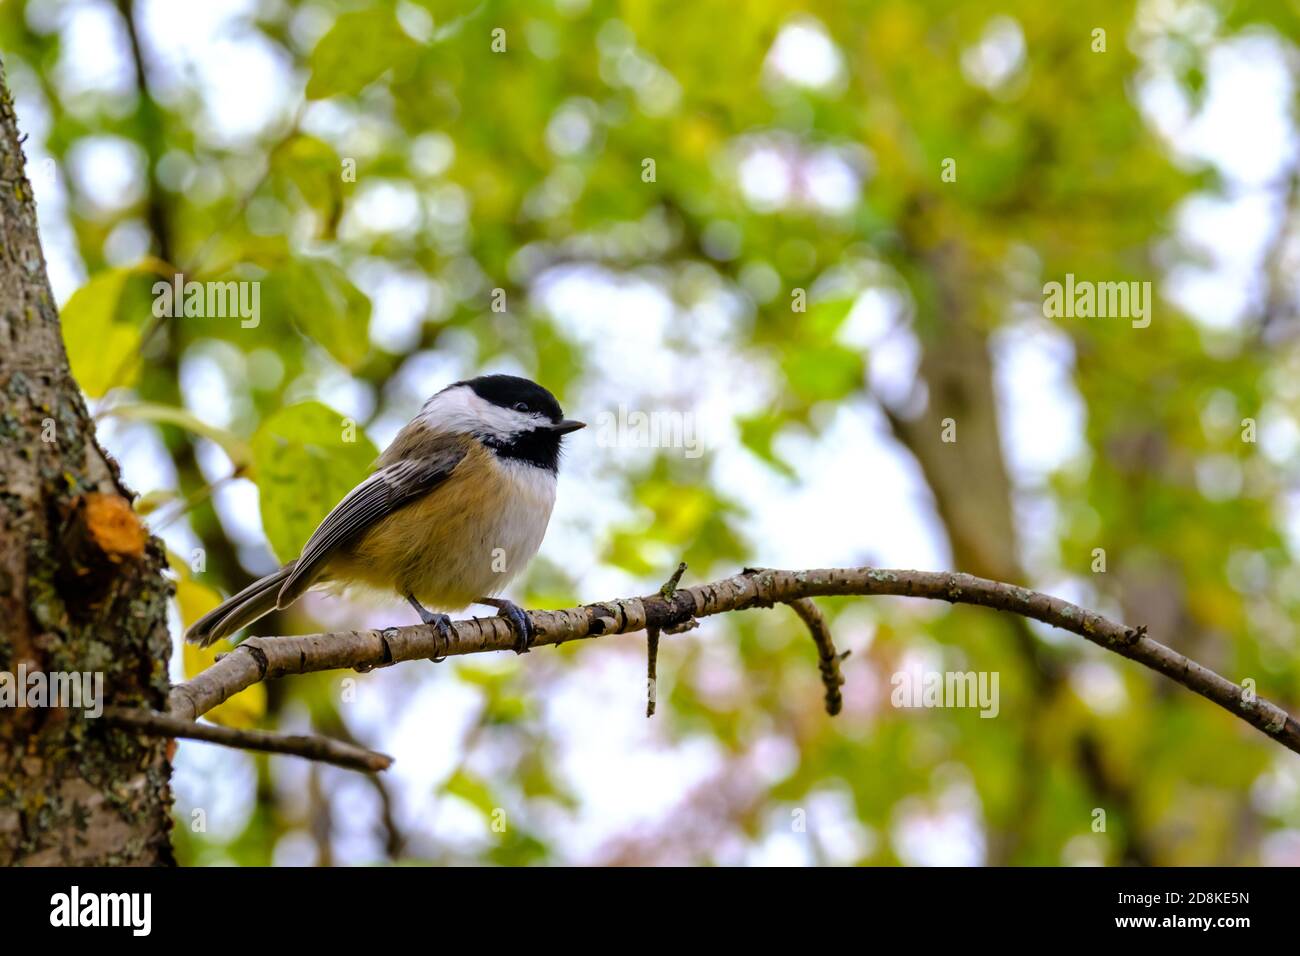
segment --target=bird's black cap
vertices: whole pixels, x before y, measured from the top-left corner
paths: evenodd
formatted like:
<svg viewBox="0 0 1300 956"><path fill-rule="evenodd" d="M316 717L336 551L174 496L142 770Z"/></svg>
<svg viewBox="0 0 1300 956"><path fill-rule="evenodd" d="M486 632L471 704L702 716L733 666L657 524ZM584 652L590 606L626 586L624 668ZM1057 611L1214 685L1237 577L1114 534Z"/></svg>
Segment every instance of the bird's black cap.
<svg viewBox="0 0 1300 956"><path fill-rule="evenodd" d="M547 389L527 379L502 374L479 377L455 383L469 388L483 400L499 407L515 409L525 414L540 414L550 422L545 425L534 425L508 436L487 434L478 437L501 457L524 461L553 472L557 471L561 437L585 426L583 422L564 419L560 404Z"/></svg>
<svg viewBox="0 0 1300 956"><path fill-rule="evenodd" d="M518 410L545 415L551 422L559 422L563 417L562 409L552 393L537 383L520 377L502 374L494 374L471 379L455 384L468 386L482 399L498 406L509 408L524 406Z"/></svg>

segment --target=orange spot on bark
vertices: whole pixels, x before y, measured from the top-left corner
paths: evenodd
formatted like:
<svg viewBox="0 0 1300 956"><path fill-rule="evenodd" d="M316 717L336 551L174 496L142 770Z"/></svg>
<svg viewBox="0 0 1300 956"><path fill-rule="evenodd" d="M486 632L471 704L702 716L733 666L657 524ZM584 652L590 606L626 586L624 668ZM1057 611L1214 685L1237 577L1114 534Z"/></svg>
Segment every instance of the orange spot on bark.
<svg viewBox="0 0 1300 956"><path fill-rule="evenodd" d="M93 540L106 555L115 560L128 558L137 559L143 557L147 536L143 527L129 504L121 497L91 492L85 498L85 524Z"/></svg>

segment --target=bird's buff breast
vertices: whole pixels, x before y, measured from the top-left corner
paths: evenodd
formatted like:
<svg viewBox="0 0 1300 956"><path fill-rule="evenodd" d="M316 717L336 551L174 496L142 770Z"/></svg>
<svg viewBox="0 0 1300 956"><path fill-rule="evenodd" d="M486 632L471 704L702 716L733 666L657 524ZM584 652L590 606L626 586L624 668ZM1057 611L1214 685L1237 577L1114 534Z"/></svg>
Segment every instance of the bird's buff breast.
<svg viewBox="0 0 1300 956"><path fill-rule="evenodd" d="M360 583L382 590L413 594L425 606L442 610L460 610L481 597L499 594L535 555L544 536L555 499L556 481L554 473L524 463L502 460L476 444L447 479L422 498L379 522L330 563L329 578Z"/></svg>

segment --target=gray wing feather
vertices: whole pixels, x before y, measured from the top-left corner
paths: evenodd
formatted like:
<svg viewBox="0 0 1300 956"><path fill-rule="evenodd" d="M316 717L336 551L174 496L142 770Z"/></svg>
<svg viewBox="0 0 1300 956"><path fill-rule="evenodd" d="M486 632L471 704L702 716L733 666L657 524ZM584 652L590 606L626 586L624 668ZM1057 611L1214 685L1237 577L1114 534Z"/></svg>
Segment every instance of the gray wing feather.
<svg viewBox="0 0 1300 956"><path fill-rule="evenodd" d="M433 488L448 476L466 453L463 445L447 445L428 449L429 455L397 461L376 471L340 501L323 520L306 544L291 573L279 590L278 607L286 607L310 587L322 565L336 549L367 528Z"/></svg>

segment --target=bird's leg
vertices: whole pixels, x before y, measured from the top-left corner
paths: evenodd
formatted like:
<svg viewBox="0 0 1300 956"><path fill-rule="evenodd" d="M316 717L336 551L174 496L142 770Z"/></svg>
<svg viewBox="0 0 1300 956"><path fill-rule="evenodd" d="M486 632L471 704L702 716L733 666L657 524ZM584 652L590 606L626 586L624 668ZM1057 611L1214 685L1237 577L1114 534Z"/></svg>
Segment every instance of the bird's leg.
<svg viewBox="0 0 1300 956"><path fill-rule="evenodd" d="M527 653L534 636L534 629L527 613L520 606L506 599L480 597L474 603L498 608L498 615L507 619L515 633L516 639L514 649L517 654Z"/></svg>
<svg viewBox="0 0 1300 956"><path fill-rule="evenodd" d="M448 614L431 612L418 602L413 594L407 593L405 597L417 613L424 624L433 625L442 639L444 647L449 646L452 639L451 619ZM430 659L437 663L443 661L446 657L435 657Z"/></svg>

